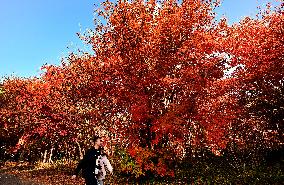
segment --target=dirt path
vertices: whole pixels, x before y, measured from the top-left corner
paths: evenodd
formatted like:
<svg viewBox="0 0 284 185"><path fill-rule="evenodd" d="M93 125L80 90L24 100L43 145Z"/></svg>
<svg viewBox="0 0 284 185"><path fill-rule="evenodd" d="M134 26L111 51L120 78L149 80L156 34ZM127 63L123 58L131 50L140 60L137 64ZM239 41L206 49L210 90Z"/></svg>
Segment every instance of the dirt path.
<svg viewBox="0 0 284 185"><path fill-rule="evenodd" d="M0 184L3 185L40 185L33 182L22 181L20 178L14 175L7 174L3 173L0 173Z"/></svg>

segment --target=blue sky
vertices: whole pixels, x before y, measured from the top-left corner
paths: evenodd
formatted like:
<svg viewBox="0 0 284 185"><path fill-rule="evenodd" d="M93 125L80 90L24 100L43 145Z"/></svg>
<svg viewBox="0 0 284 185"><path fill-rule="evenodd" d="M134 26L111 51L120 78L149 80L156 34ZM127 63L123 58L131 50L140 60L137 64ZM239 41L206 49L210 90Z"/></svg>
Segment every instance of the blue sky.
<svg viewBox="0 0 284 185"><path fill-rule="evenodd" d="M83 31L87 28L92 28L93 24L93 16L94 4L99 4L102 0L98 1L90 0L0 0L0 77L14 75L24 77L36 76L40 73L40 68L44 63L53 64L59 64L61 57L66 56L69 51L73 51L78 48L82 49L86 48L78 38L76 33ZM257 5L263 5L269 0L224 0L222 7L218 8L217 12L220 16L225 15L228 19L230 23L238 22L242 18L247 15L255 15Z"/></svg>

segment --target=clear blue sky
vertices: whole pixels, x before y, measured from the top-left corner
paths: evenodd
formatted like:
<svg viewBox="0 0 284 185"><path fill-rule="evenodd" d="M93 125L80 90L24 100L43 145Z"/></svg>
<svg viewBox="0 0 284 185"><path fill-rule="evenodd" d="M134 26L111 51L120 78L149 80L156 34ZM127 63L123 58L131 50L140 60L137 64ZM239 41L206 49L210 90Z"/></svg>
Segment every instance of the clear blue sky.
<svg viewBox="0 0 284 185"><path fill-rule="evenodd" d="M61 57L66 56L69 51L73 51L78 48L84 49L84 45L77 37L76 32L84 31L87 28L92 28L93 24L93 16L94 4L99 4L102 0L97 1L89 0L0 0L0 78L7 75L14 75L24 77L28 77L38 75L40 67L45 63L52 64L59 64ZM218 14L227 16L230 23L237 22L243 17L247 15L254 15L256 11L256 6L265 4L268 0L224 0L222 7L218 9Z"/></svg>

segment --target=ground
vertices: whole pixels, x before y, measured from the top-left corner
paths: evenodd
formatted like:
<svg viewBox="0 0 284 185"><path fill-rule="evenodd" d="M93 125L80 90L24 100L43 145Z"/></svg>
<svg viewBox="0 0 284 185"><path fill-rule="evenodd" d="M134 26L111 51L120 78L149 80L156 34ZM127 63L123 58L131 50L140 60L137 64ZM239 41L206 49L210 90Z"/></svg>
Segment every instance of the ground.
<svg viewBox="0 0 284 185"><path fill-rule="evenodd" d="M32 165L30 165L27 163L22 163L10 162L1 165L0 174L0 185L55 185L53 184L60 185L82 185L84 184L84 180L80 177L76 179L75 180L71 179L71 175L59 169L55 169L47 168L49 169L40 168L36 168Z"/></svg>
<svg viewBox="0 0 284 185"><path fill-rule="evenodd" d="M18 176L9 174L1 173L0 176L0 184L3 185L41 185L39 184L38 184L34 182L29 181L25 181L21 180Z"/></svg>

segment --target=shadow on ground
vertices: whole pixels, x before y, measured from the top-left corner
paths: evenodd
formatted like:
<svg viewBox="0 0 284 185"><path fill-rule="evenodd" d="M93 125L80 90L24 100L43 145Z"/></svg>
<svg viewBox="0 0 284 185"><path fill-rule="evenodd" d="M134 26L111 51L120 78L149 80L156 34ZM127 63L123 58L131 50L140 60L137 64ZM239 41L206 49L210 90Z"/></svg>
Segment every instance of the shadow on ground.
<svg viewBox="0 0 284 185"><path fill-rule="evenodd" d="M22 181L20 178L15 175L8 174L2 173L0 173L0 184L3 185L40 185L33 182Z"/></svg>

